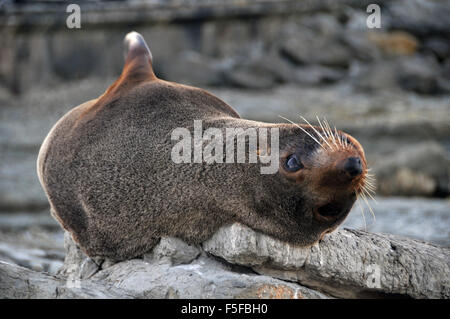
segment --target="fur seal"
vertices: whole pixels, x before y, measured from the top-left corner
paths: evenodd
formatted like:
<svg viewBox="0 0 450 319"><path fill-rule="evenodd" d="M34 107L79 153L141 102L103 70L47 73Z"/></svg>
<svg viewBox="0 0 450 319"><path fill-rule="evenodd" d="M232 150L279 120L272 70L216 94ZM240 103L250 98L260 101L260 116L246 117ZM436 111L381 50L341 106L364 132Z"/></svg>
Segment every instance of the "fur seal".
<svg viewBox="0 0 450 319"><path fill-rule="evenodd" d="M134 31L125 36L126 58L122 74L100 97L73 108L55 124L42 144L37 161L38 176L50 203L53 216L88 256L121 260L136 257L152 249L163 236L179 237L189 243L202 243L223 225L238 222L283 241L302 246L311 245L338 226L346 217L357 197L369 188L367 166L363 149L356 139L321 122L318 126L291 123L273 124L242 119L234 109L218 98L204 90L158 79L152 69L152 55L143 37ZM274 174L260 174L261 163L173 163L171 153L174 143L170 136L174 128L181 127L193 130L193 120L203 120L203 128L277 128L279 133L279 166Z"/></svg>

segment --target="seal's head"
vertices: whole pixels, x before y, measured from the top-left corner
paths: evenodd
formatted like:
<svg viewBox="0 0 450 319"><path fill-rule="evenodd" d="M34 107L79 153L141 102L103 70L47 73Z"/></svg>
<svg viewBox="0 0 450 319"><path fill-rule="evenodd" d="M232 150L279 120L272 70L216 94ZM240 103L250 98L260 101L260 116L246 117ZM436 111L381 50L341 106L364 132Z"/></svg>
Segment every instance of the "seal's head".
<svg viewBox="0 0 450 319"><path fill-rule="evenodd" d="M326 121L318 120L319 126L313 126L306 121L308 125L290 125L290 130L281 139L279 177L284 181L272 190L282 202L282 208L287 219L291 219L298 227L296 232L284 239L304 246L312 244L334 229L344 221L358 197L371 196L374 189L372 178L368 168L363 148L357 140L348 134L336 129L332 129Z"/></svg>

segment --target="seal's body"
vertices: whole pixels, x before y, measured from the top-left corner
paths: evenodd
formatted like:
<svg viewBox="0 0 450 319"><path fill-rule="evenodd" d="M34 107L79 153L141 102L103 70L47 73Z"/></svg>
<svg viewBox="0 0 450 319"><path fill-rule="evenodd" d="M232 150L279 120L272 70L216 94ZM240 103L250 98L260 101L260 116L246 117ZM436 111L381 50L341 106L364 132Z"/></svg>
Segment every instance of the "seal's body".
<svg viewBox="0 0 450 319"><path fill-rule="evenodd" d="M100 97L76 107L57 122L44 141L38 157L38 175L51 205L52 214L89 256L120 260L138 256L150 250L162 236L178 237L190 243L199 243L207 239L222 225L238 222L284 241L300 245L310 245L335 228L345 218L359 193L364 189L367 169L362 148L356 140L345 133L317 127L289 124L271 124L241 119L236 111L218 98L203 90L161 80L153 74L151 53L140 35L132 31L125 39L128 52L124 69L119 79ZM192 130L194 120L203 120L203 127L279 128L280 166L275 174L261 175L259 163L215 163L174 163L171 159L171 152L174 145L170 135L174 128L183 127Z"/></svg>

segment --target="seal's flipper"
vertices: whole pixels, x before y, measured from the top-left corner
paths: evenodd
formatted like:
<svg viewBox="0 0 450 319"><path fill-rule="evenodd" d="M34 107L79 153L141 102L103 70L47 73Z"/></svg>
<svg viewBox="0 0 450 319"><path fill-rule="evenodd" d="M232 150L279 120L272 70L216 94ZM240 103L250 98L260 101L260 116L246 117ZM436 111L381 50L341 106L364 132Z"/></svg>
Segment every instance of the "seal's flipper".
<svg viewBox="0 0 450 319"><path fill-rule="evenodd" d="M152 56L151 52L146 43L144 39L138 32L132 31L126 35L124 39L125 53L125 64L124 68L122 72L121 78L130 78L133 80L141 81L150 79L155 78L152 66Z"/></svg>
<svg viewBox="0 0 450 319"><path fill-rule="evenodd" d="M124 51L125 62L134 58L138 57L144 58L148 58L149 62L152 63L152 56L151 52L146 43L144 39L138 32L132 31L125 36L124 41L125 53Z"/></svg>
<svg viewBox="0 0 450 319"><path fill-rule="evenodd" d="M125 64L120 76L106 91L99 99L95 106L104 105L111 101L116 99L124 93L139 84L146 81L152 81L157 79L153 71L152 64L152 55L143 37L139 33L132 31L126 35L124 40L125 52Z"/></svg>

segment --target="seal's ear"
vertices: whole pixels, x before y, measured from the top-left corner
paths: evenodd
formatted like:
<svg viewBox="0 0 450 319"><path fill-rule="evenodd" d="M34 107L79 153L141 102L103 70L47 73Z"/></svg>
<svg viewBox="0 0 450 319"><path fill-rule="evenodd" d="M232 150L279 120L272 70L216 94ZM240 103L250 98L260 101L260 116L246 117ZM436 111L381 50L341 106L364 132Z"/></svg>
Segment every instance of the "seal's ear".
<svg viewBox="0 0 450 319"><path fill-rule="evenodd" d="M125 52L124 53L125 61L125 65L122 73L122 77L131 78L135 80L147 80L155 77L152 66L152 56L151 52L144 39L138 32L132 31L125 36L124 41Z"/></svg>

